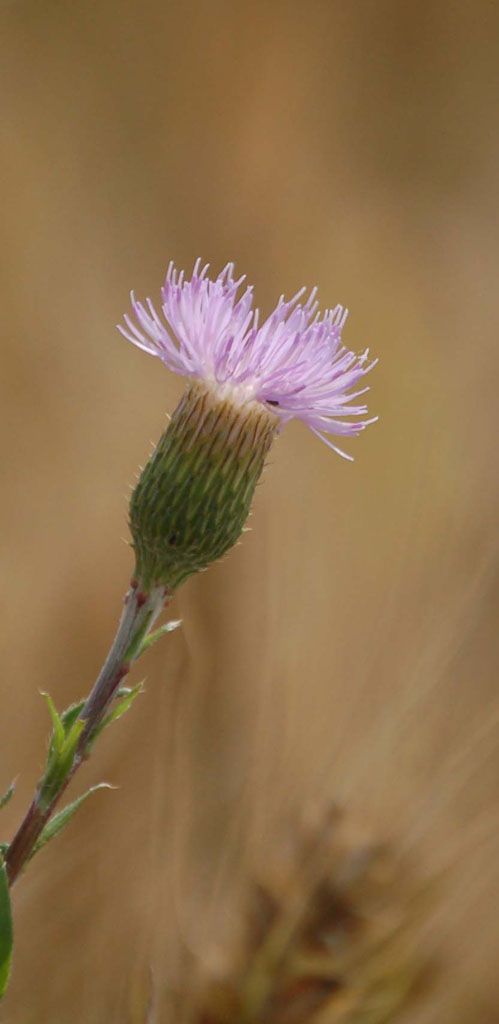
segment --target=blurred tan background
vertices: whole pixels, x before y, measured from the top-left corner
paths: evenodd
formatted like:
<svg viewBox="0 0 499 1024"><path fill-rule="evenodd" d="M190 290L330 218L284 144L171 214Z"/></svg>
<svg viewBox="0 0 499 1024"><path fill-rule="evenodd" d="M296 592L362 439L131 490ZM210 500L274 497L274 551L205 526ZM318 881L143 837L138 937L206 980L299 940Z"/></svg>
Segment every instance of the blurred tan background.
<svg viewBox="0 0 499 1024"><path fill-rule="evenodd" d="M338 798L354 820L409 853L421 878L444 877L432 940L445 969L437 990L407 1021L490 1024L499 1020L497 590L498 155L497 102L499 7L485 2L364 0L174 2L169 0L4 0L1 7L2 269L1 481L2 789L19 774L17 795L2 816L2 839L8 839L27 804L42 765L49 723L39 691L48 689L60 708L87 692L110 642L133 562L126 544L126 494L182 389L183 383L123 340L113 326L128 307L128 289L157 298L168 260L189 268L199 254L218 271L229 258L255 285L260 305L268 311L280 293L318 283L322 304L350 306L346 342L379 355L368 401L381 422L348 446L357 461L349 466L297 424L286 429L274 451L243 543L222 563L187 584L173 607L185 624L140 666L148 687L131 714L104 740L72 792L105 778L120 788L97 794L15 889L17 959L2 1019L11 1024L130 1024L145 997L150 964L159 995L174 979L181 946L209 960L238 902L231 903L237 873L272 847L284 820L298 808Z"/></svg>

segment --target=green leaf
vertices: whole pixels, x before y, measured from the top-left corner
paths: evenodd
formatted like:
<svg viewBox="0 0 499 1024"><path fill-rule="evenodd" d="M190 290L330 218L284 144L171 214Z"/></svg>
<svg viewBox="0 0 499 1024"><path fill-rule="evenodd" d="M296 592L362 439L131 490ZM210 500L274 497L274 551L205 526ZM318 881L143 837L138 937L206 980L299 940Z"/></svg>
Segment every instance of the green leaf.
<svg viewBox="0 0 499 1024"><path fill-rule="evenodd" d="M58 714L49 698L49 706L54 724L54 729L49 748L46 770L40 785L39 798L42 810L48 807L66 779L72 767L80 736L85 726L85 721L76 717L76 705L68 710L65 729L63 721Z"/></svg>
<svg viewBox="0 0 499 1024"><path fill-rule="evenodd" d="M139 682L133 689L123 688L119 690L117 696L123 697L117 705L103 720L92 735L91 740L92 745L105 728L113 722L119 719L131 706L137 696L142 692L143 686L143 682Z"/></svg>
<svg viewBox="0 0 499 1024"><path fill-rule="evenodd" d="M0 999L6 988L9 977L12 957L13 935L13 930L9 890L6 868L2 858L0 858Z"/></svg>
<svg viewBox="0 0 499 1024"><path fill-rule="evenodd" d="M103 727L118 719L129 709L136 698L143 691L143 682L140 682L133 688L123 693L123 698L120 702L110 713L105 719L102 724Z"/></svg>
<svg viewBox="0 0 499 1024"><path fill-rule="evenodd" d="M137 656L142 655L146 650L157 642L163 635L176 629L182 624L182 620L172 620L163 625L143 639Z"/></svg>
<svg viewBox="0 0 499 1024"><path fill-rule="evenodd" d="M53 744L56 754L61 749L65 736L65 732L63 723L50 696L46 693L42 693L46 700L52 721L53 727Z"/></svg>
<svg viewBox="0 0 499 1024"><path fill-rule="evenodd" d="M59 753L59 759L61 766L65 769L70 767L77 747L79 738L86 724L83 719L77 719L71 726L68 731Z"/></svg>
<svg viewBox="0 0 499 1024"><path fill-rule="evenodd" d="M9 802L13 795L15 790L15 781L13 781L0 799L0 811Z"/></svg>
<svg viewBox="0 0 499 1024"><path fill-rule="evenodd" d="M141 657L143 653L163 635L174 630L181 625L181 620L172 620L148 635L149 623L152 616L152 611L151 613L135 636L133 638L125 655L126 660L133 661Z"/></svg>
<svg viewBox="0 0 499 1024"><path fill-rule="evenodd" d="M62 721L65 733L67 735L79 716L86 702L87 701L83 700L72 705L63 712L61 716L61 721Z"/></svg>
<svg viewBox="0 0 499 1024"><path fill-rule="evenodd" d="M104 788L111 789L115 788L107 783L101 783L92 787L85 793L64 808L50 819L45 826L30 855L29 860L43 847L51 840L61 833L78 809L87 799L92 793Z"/></svg>

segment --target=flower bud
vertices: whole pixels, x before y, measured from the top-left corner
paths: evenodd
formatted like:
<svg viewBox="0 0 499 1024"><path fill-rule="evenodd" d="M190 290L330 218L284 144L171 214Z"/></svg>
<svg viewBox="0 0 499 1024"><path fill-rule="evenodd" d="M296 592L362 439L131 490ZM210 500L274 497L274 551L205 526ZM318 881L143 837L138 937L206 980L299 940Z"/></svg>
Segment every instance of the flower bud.
<svg viewBox="0 0 499 1024"><path fill-rule="evenodd" d="M172 591L188 577L222 556L239 538L247 518L255 488L280 420L259 402L249 402L239 406L229 399L221 398L200 381L190 383L166 430L141 474L130 503L130 524L136 558L136 581L147 592L154 586L163 585Z"/></svg>

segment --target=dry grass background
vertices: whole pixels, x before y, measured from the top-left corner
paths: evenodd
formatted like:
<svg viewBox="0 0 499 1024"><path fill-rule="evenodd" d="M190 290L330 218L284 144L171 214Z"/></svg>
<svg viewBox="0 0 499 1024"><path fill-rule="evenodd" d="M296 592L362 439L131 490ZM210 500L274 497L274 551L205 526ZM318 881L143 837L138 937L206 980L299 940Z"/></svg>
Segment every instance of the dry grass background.
<svg viewBox="0 0 499 1024"><path fill-rule="evenodd" d="M304 283L319 285L323 304L342 302L352 309L345 338L358 351L368 343L381 360L372 378L371 407L381 421L350 446L357 462L347 465L296 424L280 438L256 501L251 531L225 561L188 583L174 604L185 625L148 658L146 694L98 751L73 792L104 777L120 788L94 796L58 843L44 853L15 891L17 956L3 1019L10 1024L129 1024L147 989L147 966L153 964L159 990L175 976L180 944L216 961L218 937L231 928L241 867L267 854L292 809L339 798L355 820L409 852L422 879L443 871L441 902L430 937L445 967L436 992L406 1019L419 1024L492 1024L499 1019L497 674L497 306L498 216L497 49L499 9L489 2L366 0L211 0L56 0L4 0L1 7L2 211L1 548L2 712L0 785L19 773L18 794L2 818L6 839L22 813L41 767L49 723L38 690L49 690L59 707L87 692L110 640L132 564L126 545L126 490L181 392L181 383L121 338L113 327L128 305L128 288L156 296L169 258L189 267L199 254L219 268L230 258L255 284L263 309Z"/></svg>

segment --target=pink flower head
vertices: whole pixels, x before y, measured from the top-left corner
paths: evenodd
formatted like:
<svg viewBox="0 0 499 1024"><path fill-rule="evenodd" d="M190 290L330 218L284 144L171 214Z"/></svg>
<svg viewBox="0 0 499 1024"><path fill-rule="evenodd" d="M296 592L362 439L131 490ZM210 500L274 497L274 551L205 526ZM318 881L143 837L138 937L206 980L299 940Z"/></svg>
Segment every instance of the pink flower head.
<svg viewBox="0 0 499 1024"><path fill-rule="evenodd" d="M214 281L207 277L208 267L197 260L190 281L170 263L162 291L162 320L149 298L144 305L131 295L134 320L125 314L126 327L118 326L121 333L134 344L160 359L174 373L202 379L215 394L240 406L254 401L266 406L285 423L294 418L301 420L328 445L347 459L353 459L323 435L356 436L378 417L366 420L366 404L349 404L370 389L366 386L356 389L378 360L368 362L368 349L359 357L341 344L341 335L348 311L339 306L319 314L315 288L304 303L300 302L304 288L287 302L282 295L272 314L260 325L258 310L254 310L252 287L247 287L238 295L245 277L233 280L233 264L228 264Z"/></svg>

